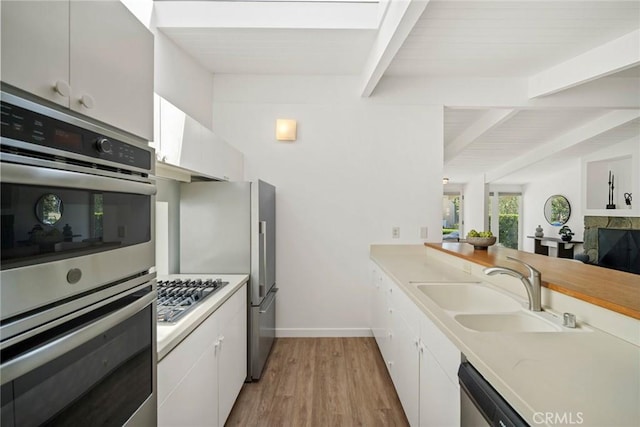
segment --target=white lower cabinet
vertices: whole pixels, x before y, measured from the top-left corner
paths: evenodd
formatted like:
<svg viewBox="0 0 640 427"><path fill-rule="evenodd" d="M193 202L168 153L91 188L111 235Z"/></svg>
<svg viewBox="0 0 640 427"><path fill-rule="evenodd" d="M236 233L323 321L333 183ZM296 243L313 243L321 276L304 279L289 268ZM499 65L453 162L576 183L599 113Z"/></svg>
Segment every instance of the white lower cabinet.
<svg viewBox="0 0 640 427"><path fill-rule="evenodd" d="M219 394L218 398L219 418L219 425L223 426L230 413L247 375L247 302L246 284L227 301L219 315L219 327L220 333L219 338L218 369L218 384Z"/></svg>
<svg viewBox="0 0 640 427"><path fill-rule="evenodd" d="M438 328L409 298L394 282L372 263L371 323L373 332L408 420L411 426L458 426L460 421L459 408L459 386L457 380L457 371L460 361L460 352Z"/></svg>
<svg viewBox="0 0 640 427"><path fill-rule="evenodd" d="M387 350L390 337L390 333L391 311L388 305L388 295L389 290L384 277L380 271L375 266L372 270L372 283L373 287L371 320L372 322L372 331L384 360L389 369L390 355Z"/></svg>
<svg viewBox="0 0 640 427"><path fill-rule="evenodd" d="M426 348L421 352L420 367L420 426L459 427L460 421L459 384L451 381L439 364L431 352Z"/></svg>
<svg viewBox="0 0 640 427"><path fill-rule="evenodd" d="M247 327L246 284L239 289L219 308L164 358L158 363L158 426L223 426L239 393L246 376L247 346L246 336Z"/></svg>
<svg viewBox="0 0 640 427"><path fill-rule="evenodd" d="M419 341L417 327L408 324L402 313L397 310L394 313L392 332L393 338L392 357L393 361L391 376L400 400L410 425L416 426L419 422L419 377L418 373L420 368L419 347Z"/></svg>
<svg viewBox="0 0 640 427"><path fill-rule="evenodd" d="M220 426L218 407L219 394L218 379L218 352L216 343L211 343L198 357L195 364L190 366L184 377L180 378L174 389L167 395L165 401L159 401L158 414L158 426ZM160 371L176 368L166 362L166 358L159 363L158 370L158 395L166 395L159 390L169 386L161 381Z"/></svg>
<svg viewBox="0 0 640 427"><path fill-rule="evenodd" d="M460 352L436 326L425 316L421 319L420 356L420 426L456 427L460 425L460 408L459 385L457 378L457 372L460 362Z"/></svg>

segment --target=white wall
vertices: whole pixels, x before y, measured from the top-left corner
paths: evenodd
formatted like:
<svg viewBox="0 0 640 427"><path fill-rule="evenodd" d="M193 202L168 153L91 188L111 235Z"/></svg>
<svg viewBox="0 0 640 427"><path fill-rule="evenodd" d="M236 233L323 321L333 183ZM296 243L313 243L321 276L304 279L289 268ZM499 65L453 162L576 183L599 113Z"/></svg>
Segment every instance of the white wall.
<svg viewBox="0 0 640 427"><path fill-rule="evenodd" d="M208 128L212 128L213 82L213 75L179 47L159 30L156 26L155 12L153 8L153 0L120 0L154 35L154 91Z"/></svg>
<svg viewBox="0 0 640 427"><path fill-rule="evenodd" d="M245 154L245 178L266 180L277 186L277 284L280 289L277 313L278 334L282 336L369 335L367 294L369 245L373 243L418 243L420 225L429 227L429 241L440 241L441 233L443 106L393 106L360 98L348 89L352 82L351 78L320 77L216 76L214 80L214 131ZM275 122L278 117L298 120L298 138L296 142L276 142L275 137ZM400 226L401 239L391 239L391 226Z"/></svg>
<svg viewBox="0 0 640 427"><path fill-rule="evenodd" d="M582 207L591 215L608 216L612 215L631 216L638 216L640 212L638 201L634 199L632 203L633 210L627 207L624 200L624 193L631 193L634 198L640 189L640 137L635 136L630 139L607 147L583 157L582 179L586 184L582 191L583 202ZM613 172L615 184L613 201L617 208L615 211L608 211L604 208L608 202L608 171Z"/></svg>
<svg viewBox="0 0 640 427"><path fill-rule="evenodd" d="M488 230L487 216L485 214L488 194L487 190L487 186L484 181L484 175L480 175L470 180L463 188L464 202L463 208L464 228L465 237L470 230L482 231Z"/></svg>
<svg viewBox="0 0 640 427"><path fill-rule="evenodd" d="M157 257L162 256L162 260L156 259L159 274L164 271L169 274L176 274L180 272L179 259L179 221L180 207L179 203L180 197L180 183L176 181L157 177L156 182L157 187L156 202L165 205L166 212L167 218L162 218L161 223L156 223L156 245L165 244L168 246L160 248L156 253Z"/></svg>
<svg viewBox="0 0 640 427"><path fill-rule="evenodd" d="M523 251L534 252L534 240L526 237L535 233L535 229L539 224L543 229L545 236L559 238L558 232L560 227L550 225L545 219L543 210L546 200L551 196L556 194L565 196L571 205L571 214L567 224L575 234L572 239L579 241L583 241L584 223L582 210L581 165L580 157L575 159L567 159L562 168L554 174L541 174L539 179L524 185L523 194L523 233L525 237L523 243ZM582 252L581 246L573 250L575 254Z"/></svg>
<svg viewBox="0 0 640 427"><path fill-rule="evenodd" d="M208 128L212 129L213 79L213 75L177 46L160 31L155 31L155 92L170 102Z"/></svg>

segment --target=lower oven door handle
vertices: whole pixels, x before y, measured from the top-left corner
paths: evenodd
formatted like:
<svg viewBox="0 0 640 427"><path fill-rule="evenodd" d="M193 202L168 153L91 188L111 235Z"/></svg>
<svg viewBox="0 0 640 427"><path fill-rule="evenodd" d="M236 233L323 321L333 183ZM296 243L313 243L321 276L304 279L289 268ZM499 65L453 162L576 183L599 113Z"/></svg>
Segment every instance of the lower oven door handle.
<svg viewBox="0 0 640 427"><path fill-rule="evenodd" d="M156 292L151 292L129 305L108 315L103 318L80 329L44 345L32 351L19 356L1 365L2 373L2 384L13 380L49 362L105 332L130 317L137 313L153 302L156 297Z"/></svg>
<svg viewBox="0 0 640 427"><path fill-rule="evenodd" d="M99 191L105 191L129 193L147 195L152 195L156 194L156 188L154 184L138 182L124 179L115 179L106 177L63 170L3 162L1 173L2 182L11 183L17 183L25 185L33 185L69 188L87 189Z"/></svg>

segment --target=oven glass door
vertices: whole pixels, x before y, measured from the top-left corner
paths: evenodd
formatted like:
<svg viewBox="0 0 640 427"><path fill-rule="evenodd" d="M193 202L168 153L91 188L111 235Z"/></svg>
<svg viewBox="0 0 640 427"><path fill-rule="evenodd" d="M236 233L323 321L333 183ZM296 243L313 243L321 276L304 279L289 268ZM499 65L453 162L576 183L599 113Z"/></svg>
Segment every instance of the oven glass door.
<svg viewBox="0 0 640 427"><path fill-rule="evenodd" d="M1 188L1 266L2 270L60 260L134 245L151 241L151 199L149 195L76 188L69 188L40 185L26 185L3 182Z"/></svg>
<svg viewBox="0 0 640 427"><path fill-rule="evenodd" d="M154 301L155 295L150 285L120 300L2 350L2 368L3 372L1 426L25 426L52 425L77 426L81 425L102 426L122 426L145 404L156 404L150 401L155 397L154 391L155 342L153 323L155 307ZM153 424L154 420L136 420L135 424ZM140 411L155 414L155 406L153 411Z"/></svg>

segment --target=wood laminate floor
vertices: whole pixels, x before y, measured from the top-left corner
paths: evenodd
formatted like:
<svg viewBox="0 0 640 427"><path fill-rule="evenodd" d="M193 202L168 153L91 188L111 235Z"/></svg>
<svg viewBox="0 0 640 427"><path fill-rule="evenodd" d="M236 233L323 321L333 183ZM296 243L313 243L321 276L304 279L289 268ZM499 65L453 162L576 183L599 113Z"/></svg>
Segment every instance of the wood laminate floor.
<svg viewBox="0 0 640 427"><path fill-rule="evenodd" d="M383 360L373 338L277 338L260 381L253 383L245 383L225 426L307 426L311 427L338 426L407 426L408 423Z"/></svg>

